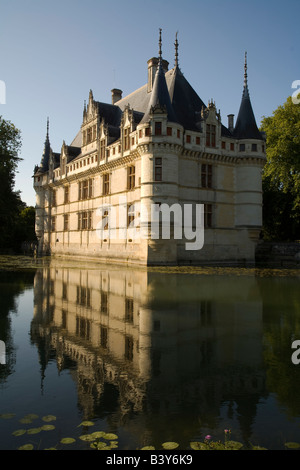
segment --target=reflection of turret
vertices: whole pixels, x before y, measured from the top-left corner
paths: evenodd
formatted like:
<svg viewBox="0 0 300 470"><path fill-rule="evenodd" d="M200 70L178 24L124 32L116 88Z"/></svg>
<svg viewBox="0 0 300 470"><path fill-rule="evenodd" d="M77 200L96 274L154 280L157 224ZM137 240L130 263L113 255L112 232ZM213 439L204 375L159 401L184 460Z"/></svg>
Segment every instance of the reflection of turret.
<svg viewBox="0 0 300 470"><path fill-rule="evenodd" d="M253 414L259 396L264 388L261 345L262 325L261 301L255 277L248 276L236 277L234 284L229 276L219 277L179 274L164 274L160 272L112 267L82 268L62 267L53 260L50 267L37 271L35 286L35 316L32 323L33 340L40 346L43 337L43 364L46 369L47 357L46 349L55 351L58 370L71 369L72 376L77 385L78 401L86 416L102 416L105 412L105 406L109 406L119 423L130 427L130 413L135 412L135 424L139 423L143 433L153 433L152 424L147 422L147 411L161 421L164 427L169 415L191 413L191 428L198 429L198 415L204 422L219 415L222 402L235 395L242 404L242 397L251 394L253 398ZM249 435L249 425L245 429L245 436ZM249 416L250 424L254 416Z"/></svg>

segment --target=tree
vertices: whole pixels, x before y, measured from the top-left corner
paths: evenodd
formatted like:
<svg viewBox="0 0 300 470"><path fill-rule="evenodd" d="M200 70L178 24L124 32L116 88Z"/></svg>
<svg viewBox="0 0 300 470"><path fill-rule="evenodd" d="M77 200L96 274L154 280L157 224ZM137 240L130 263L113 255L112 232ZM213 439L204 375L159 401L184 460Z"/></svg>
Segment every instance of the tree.
<svg viewBox="0 0 300 470"><path fill-rule="evenodd" d="M263 210L264 222L263 230L265 239L281 241L288 241L300 239L300 104L294 104L290 96L285 103L274 111L272 116L263 118L261 129L266 134L267 154L267 160L263 174L263 194L264 206Z"/></svg>
<svg viewBox="0 0 300 470"><path fill-rule="evenodd" d="M4 250L9 248L13 248L15 236L16 222L20 212L25 206L20 197L20 193L14 190L15 180L15 176L18 164L21 159L18 155L21 145L21 133L11 122L4 120L0 115L0 249Z"/></svg>

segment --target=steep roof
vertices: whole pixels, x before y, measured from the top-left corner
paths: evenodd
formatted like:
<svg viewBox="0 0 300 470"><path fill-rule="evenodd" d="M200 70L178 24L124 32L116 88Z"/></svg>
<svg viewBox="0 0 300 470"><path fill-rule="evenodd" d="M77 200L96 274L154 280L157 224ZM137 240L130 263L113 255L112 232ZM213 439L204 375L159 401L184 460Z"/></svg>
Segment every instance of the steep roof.
<svg viewBox="0 0 300 470"><path fill-rule="evenodd" d="M167 115L168 121L173 122L178 122L177 118L172 105L169 92L166 81L165 73L162 66L162 60L160 56L158 67L156 72L152 90L149 104L141 122L148 122L149 118L152 108L159 106L165 108Z"/></svg>
<svg viewBox="0 0 300 470"><path fill-rule="evenodd" d="M233 134L234 138L239 139L253 139L264 140L257 126L251 102L248 88L247 73L247 56L245 53L245 63L244 70L245 68L244 79L244 84L242 98L239 111L234 130Z"/></svg>

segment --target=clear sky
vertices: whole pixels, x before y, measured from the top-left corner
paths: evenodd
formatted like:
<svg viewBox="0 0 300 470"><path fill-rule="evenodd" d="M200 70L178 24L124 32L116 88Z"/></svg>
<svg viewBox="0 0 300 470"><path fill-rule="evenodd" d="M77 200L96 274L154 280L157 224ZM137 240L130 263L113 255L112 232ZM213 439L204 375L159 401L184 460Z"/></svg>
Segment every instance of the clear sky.
<svg viewBox="0 0 300 470"><path fill-rule="evenodd" d="M262 116L268 116L293 93L292 82L300 79L299 41L300 37L300 0L184 0L0 0L0 80L6 84L6 104L0 104L0 115L14 123L22 132L21 162L16 180L16 189L21 191L22 200L31 205L35 205L35 196L32 186L33 167L40 162L46 134L46 124L48 115L50 120L50 142L54 151L59 152L64 141L70 144L80 128L84 103L91 88L97 101L111 102L111 89L115 87L123 90L123 97L145 84L147 80L147 60L158 54L158 30L162 27L163 57L170 62L170 69L174 64L174 41L177 30L179 43L179 64L182 72L204 102L213 99L221 113L222 121L227 127L227 114L237 114L242 96L244 53L248 55L248 83L254 112L259 126Z"/></svg>

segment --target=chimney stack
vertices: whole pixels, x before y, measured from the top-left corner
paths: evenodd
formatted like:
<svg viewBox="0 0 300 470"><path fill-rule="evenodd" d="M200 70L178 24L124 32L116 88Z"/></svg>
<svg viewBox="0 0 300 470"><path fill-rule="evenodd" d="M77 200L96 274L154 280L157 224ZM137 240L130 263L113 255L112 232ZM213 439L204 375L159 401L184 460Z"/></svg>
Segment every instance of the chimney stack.
<svg viewBox="0 0 300 470"><path fill-rule="evenodd" d="M234 128L234 114L229 114L228 117L228 128L230 132L233 132Z"/></svg>
<svg viewBox="0 0 300 470"><path fill-rule="evenodd" d="M112 104L114 104L118 101L122 99L122 90L114 88L114 89L111 90L112 96Z"/></svg>

